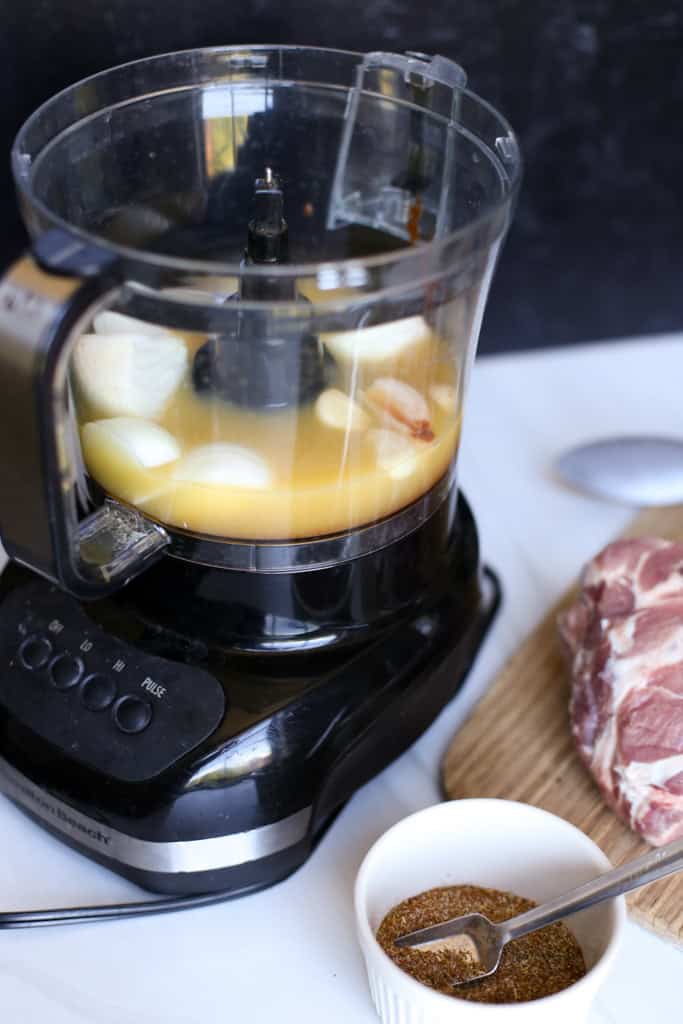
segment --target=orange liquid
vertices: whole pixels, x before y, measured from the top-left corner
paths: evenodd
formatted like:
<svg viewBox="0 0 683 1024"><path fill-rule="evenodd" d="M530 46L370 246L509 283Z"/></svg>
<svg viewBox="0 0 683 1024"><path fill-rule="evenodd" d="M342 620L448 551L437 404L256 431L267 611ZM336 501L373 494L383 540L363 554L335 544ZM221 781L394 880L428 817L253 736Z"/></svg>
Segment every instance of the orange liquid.
<svg viewBox="0 0 683 1024"><path fill-rule="evenodd" d="M177 461L148 469L101 436L82 435L86 469L106 491L164 524L224 538L256 540L282 540L327 535L378 521L418 499L446 473L456 453L460 427L460 399L457 390L457 372L445 343L426 328L424 337L398 357L366 366L337 363L330 385L354 396L369 414L368 429L348 432L322 423L314 404L275 412L253 411L229 404L222 399L201 397L193 391L189 373L156 422L170 432L180 445L183 457L196 446L221 442L243 446L263 457L271 472L271 484L265 487L197 483L174 478ZM414 439L397 430L399 445L405 441L405 454L391 452L391 459L379 457L374 431L386 428L386 422L362 400L362 393L378 377L392 377L410 384L428 401L433 440ZM100 417L80 399L77 413L81 426ZM184 335L191 359L204 337ZM451 402L443 402L443 385L453 389Z"/></svg>

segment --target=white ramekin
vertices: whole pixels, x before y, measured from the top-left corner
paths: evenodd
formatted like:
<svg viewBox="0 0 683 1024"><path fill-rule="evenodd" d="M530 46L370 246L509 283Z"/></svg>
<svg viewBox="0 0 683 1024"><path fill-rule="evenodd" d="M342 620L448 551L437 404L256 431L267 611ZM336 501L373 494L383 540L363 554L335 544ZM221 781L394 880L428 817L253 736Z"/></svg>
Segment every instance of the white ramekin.
<svg viewBox="0 0 683 1024"><path fill-rule="evenodd" d="M494 799L472 799L448 802L429 807L397 823L376 841L363 860L355 884L355 906L358 936L366 965L372 999L383 1024L549 1024L575 1024L584 1019L599 987L613 963L623 932L626 914L624 897L609 901L568 918L567 923L581 945L589 971L581 980L559 993L536 1001L514 1004L481 1004L447 996L426 987L398 968L377 943L374 935L385 914L400 901L435 886L471 884L500 889L541 902L610 869L611 864L599 848L582 832L559 817L526 804Z"/></svg>

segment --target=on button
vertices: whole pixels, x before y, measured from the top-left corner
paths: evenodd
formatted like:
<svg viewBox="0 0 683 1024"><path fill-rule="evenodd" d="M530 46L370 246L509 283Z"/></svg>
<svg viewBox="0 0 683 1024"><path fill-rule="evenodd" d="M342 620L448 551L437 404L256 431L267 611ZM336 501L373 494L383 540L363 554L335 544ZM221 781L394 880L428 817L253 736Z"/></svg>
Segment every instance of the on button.
<svg viewBox="0 0 683 1024"><path fill-rule="evenodd" d="M114 707L113 714L114 722L123 733L134 734L142 732L150 723L152 716L152 708L147 702L133 696L123 696Z"/></svg>
<svg viewBox="0 0 683 1024"><path fill-rule="evenodd" d="M31 636L24 640L19 649L19 655L23 665L30 670L36 670L45 666L49 660L52 652L52 646L50 642L47 638L39 636Z"/></svg>

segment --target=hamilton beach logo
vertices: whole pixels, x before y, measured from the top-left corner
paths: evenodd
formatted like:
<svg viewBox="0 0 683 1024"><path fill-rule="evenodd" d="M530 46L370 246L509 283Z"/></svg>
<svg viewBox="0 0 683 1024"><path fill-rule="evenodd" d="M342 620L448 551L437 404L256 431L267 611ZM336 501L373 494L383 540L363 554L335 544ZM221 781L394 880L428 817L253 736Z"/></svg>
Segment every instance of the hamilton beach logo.
<svg viewBox="0 0 683 1024"><path fill-rule="evenodd" d="M39 792L27 785L15 781L14 785L20 793L29 798L32 803L43 811L47 812L62 824L77 832L83 833L93 840L106 846L110 843L111 837L95 827L90 827L68 813L60 806L51 803Z"/></svg>

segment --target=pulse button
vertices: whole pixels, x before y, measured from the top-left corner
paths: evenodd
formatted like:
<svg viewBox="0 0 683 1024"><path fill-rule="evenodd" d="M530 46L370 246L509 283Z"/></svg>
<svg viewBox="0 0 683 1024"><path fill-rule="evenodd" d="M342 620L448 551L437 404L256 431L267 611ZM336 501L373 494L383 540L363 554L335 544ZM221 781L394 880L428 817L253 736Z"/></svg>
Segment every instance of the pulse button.
<svg viewBox="0 0 683 1024"><path fill-rule="evenodd" d="M89 676L84 680L80 694L83 705L90 711L102 711L112 704L116 696L116 685L112 679L102 673L96 673Z"/></svg>
<svg viewBox="0 0 683 1024"><path fill-rule="evenodd" d="M39 636L31 636L24 640L19 649L19 656L24 667L30 670L36 670L45 666L49 660L52 652L52 646L50 642L47 638Z"/></svg>
<svg viewBox="0 0 683 1024"><path fill-rule="evenodd" d="M50 679L55 688L62 691L70 689L78 683L84 670L84 665L80 658L64 653L54 658L49 667L49 673Z"/></svg>
<svg viewBox="0 0 683 1024"><path fill-rule="evenodd" d="M152 707L145 701L135 696L123 696L114 707L113 714L114 722L123 733L134 734L142 732L150 723L152 716Z"/></svg>

